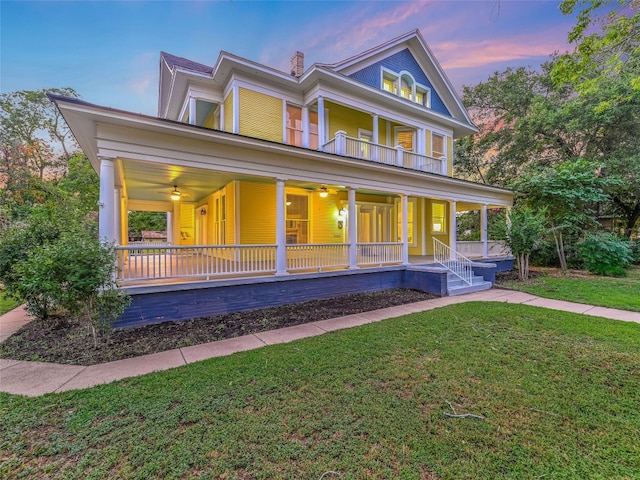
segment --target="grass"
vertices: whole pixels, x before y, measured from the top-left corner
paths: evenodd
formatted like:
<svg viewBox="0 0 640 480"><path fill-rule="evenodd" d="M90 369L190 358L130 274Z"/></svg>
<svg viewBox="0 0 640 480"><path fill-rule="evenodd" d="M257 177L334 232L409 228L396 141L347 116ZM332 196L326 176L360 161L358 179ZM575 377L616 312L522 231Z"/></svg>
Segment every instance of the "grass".
<svg viewBox="0 0 640 480"><path fill-rule="evenodd" d="M575 278L570 276L542 275L526 282L512 281L504 281L500 286L544 297L613 308L635 311L640 311L640 266L636 266L630 269L627 277L582 276Z"/></svg>
<svg viewBox="0 0 640 480"><path fill-rule="evenodd" d="M121 478L332 479L392 478L413 479L504 478L605 479L640 478L640 325L536 308L524 305L479 302L462 304L203 362L80 391L29 398L1 394L0 478L49 478L82 479ZM453 413L448 401L458 414L478 414L484 419L447 417Z"/></svg>
<svg viewBox="0 0 640 480"><path fill-rule="evenodd" d="M3 291L0 288L0 315L1 315L15 308L20 304L14 300L10 299L5 296Z"/></svg>

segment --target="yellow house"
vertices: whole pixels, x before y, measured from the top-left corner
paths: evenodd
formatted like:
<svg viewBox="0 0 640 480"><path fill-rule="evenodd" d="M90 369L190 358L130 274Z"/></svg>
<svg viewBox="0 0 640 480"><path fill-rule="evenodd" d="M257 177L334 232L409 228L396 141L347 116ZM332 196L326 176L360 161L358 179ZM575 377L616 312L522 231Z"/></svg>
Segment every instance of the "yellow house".
<svg viewBox="0 0 640 480"><path fill-rule="evenodd" d="M454 140L478 131L424 39L417 29L336 64L314 64L305 70L303 54L297 51L291 58L291 71L283 72L222 51L212 67L162 52L160 56L158 117L152 117L99 106L71 98L51 96L100 177L100 237L116 244L120 254L121 284L174 279L208 280L244 276L281 276L286 274L436 262L464 277L449 260L460 259L456 237L456 212L474 209L482 211L483 241L463 246L467 257L489 257L492 246L486 235L486 209L509 207L513 200L511 191L452 178ZM127 245L127 212L133 210L168 212L167 244L161 246Z"/></svg>

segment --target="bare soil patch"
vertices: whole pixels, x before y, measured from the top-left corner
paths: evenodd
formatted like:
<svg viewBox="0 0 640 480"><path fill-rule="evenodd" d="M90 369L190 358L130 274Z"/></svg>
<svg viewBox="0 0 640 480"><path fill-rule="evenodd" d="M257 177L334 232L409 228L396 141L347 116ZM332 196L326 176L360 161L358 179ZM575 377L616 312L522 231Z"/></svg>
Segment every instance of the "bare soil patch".
<svg viewBox="0 0 640 480"><path fill-rule="evenodd" d="M64 318L46 322L32 321L0 345L0 358L50 362L79 365L91 365L148 354L275 329L436 298L428 293L406 289L393 289L382 291L348 295L322 300L318 300L178 322L167 322L160 324L101 333L98 347L94 348L91 333L87 327L72 322Z"/></svg>

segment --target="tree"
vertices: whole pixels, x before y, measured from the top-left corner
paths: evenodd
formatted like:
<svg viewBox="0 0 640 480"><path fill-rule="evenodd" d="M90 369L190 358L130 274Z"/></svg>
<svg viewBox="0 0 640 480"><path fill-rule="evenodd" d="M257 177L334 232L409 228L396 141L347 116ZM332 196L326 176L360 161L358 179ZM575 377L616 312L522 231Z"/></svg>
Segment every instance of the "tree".
<svg viewBox="0 0 640 480"><path fill-rule="evenodd" d="M568 35L569 42L576 44L574 53L563 55L556 64L551 74L557 84L572 83L582 95L599 89L602 82L606 82L626 71L632 73L624 80L631 89L640 91L640 73L635 66L640 55L640 3L636 0L564 0L559 7L564 14L577 13L577 23ZM605 108L613 102L626 102L626 97L622 95L602 104L597 108ZM598 24L602 27L593 33L592 29Z"/></svg>
<svg viewBox="0 0 640 480"><path fill-rule="evenodd" d="M0 205L9 219L24 218L29 209L35 205L45 203L51 196L53 186L48 184L49 180L57 178L67 171L67 161L76 145L67 126L57 109L48 99L45 90L37 91L20 91L0 95L0 182L3 186L0 196ZM77 97L76 92L69 88L52 90L53 92Z"/></svg>
<svg viewBox="0 0 640 480"><path fill-rule="evenodd" d="M515 206L503 222L496 224L493 234L498 238L502 239L509 248L517 260L519 280L524 281L528 279L529 275L529 259L530 255L539 243L544 231L545 217L545 210L536 210L521 203Z"/></svg>
<svg viewBox="0 0 640 480"><path fill-rule="evenodd" d="M506 186L516 180L530 168L554 168L561 163L583 158L603 165L597 175L608 180L600 211L621 215L625 221L625 234L629 237L640 216L640 90L632 89L629 79L640 70L640 59L625 62L625 70L616 75L600 80L597 89L579 94L570 82L559 87L551 80L548 72L553 71L557 60L552 60L539 72L523 69L508 69L473 87L465 87L463 99L476 123L480 126L480 134L459 141L456 146L457 151L456 174L468 179ZM614 100L625 97L624 103Z"/></svg>
<svg viewBox="0 0 640 480"><path fill-rule="evenodd" d="M544 210L547 224L553 236L562 270L567 271L567 263L565 247L565 238L573 231L580 231L587 229L595 224L594 208L597 203L606 199L605 189L609 186L611 180L598 174L602 166L583 159L561 163L554 168L537 168L520 178L514 185L517 191L525 194L525 203L531 208Z"/></svg>

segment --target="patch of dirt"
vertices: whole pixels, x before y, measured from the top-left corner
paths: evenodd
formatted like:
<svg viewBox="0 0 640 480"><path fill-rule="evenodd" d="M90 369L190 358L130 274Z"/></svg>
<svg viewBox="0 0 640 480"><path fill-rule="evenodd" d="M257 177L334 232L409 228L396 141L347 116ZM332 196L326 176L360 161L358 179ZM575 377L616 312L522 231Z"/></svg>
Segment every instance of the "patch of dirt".
<svg viewBox="0 0 640 480"><path fill-rule="evenodd" d="M431 299L438 297L427 293L405 289L393 289L382 291L348 295L322 300L318 300L178 322L168 322L136 328L100 333L98 347L94 349L92 336L87 326L82 326L60 318L47 322L32 321L0 345L0 358L50 362L79 365L91 365L193 345L342 316Z"/></svg>

